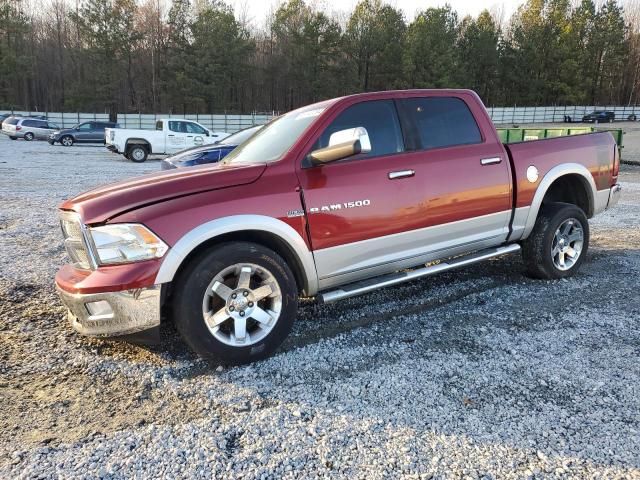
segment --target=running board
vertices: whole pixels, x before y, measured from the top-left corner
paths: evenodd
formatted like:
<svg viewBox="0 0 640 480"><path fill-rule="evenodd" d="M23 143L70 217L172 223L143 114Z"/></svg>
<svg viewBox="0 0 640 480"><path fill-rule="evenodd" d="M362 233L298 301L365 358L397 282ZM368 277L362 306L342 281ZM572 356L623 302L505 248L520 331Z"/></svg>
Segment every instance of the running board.
<svg viewBox="0 0 640 480"><path fill-rule="evenodd" d="M406 272L399 272L378 277L346 285L338 289L318 294L319 303L329 303L370 292L385 287L402 283L427 276L461 267L482 261L498 256L516 252L520 250L520 245L516 244L509 245L482 250L471 254L453 258L431 266L427 266Z"/></svg>

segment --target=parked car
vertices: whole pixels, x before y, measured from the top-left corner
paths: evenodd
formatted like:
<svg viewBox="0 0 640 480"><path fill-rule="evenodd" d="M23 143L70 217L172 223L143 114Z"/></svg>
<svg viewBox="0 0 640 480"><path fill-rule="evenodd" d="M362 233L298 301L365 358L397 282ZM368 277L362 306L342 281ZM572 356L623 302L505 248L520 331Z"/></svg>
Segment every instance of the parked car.
<svg viewBox="0 0 640 480"><path fill-rule="evenodd" d="M21 117L12 117L5 120L2 124L2 133L9 136L10 139L15 140L19 138L29 141L36 139L47 139L52 131L59 130L59 126L45 120L36 119L29 117L25 118Z"/></svg>
<svg viewBox="0 0 640 480"><path fill-rule="evenodd" d="M119 128L118 124L113 122L99 121L91 121L82 123L70 128L52 132L49 137L48 140L51 145L58 143L65 146L71 146L75 143L105 143L105 128Z"/></svg>
<svg viewBox="0 0 640 480"><path fill-rule="evenodd" d="M18 114L3 114L1 118L0 116L0 132L1 130L2 124L6 121L12 118L22 118L22 115Z"/></svg>
<svg viewBox="0 0 640 480"><path fill-rule="evenodd" d="M107 147L110 151L124 155L133 162L145 162L149 154L172 154L191 147L214 143L225 138L230 135L224 132L213 132L196 122L188 120L171 118L156 121L156 130L128 129L106 129L105 133Z"/></svg>
<svg viewBox="0 0 640 480"><path fill-rule="evenodd" d="M210 145L195 147L185 150L162 160L161 165L161 170L166 170L218 162L239 145L255 134L263 126L259 125L250 127L239 131L220 141Z"/></svg>
<svg viewBox="0 0 640 480"><path fill-rule="evenodd" d="M615 119L615 113L611 111L595 111L582 117L582 122L589 123L596 123L594 122L603 123L612 123Z"/></svg>
<svg viewBox="0 0 640 480"><path fill-rule="evenodd" d="M573 275L585 260L589 241L589 219L619 202L619 149L609 131L503 145L479 97L469 90L413 90L358 94L322 102L290 112L273 121L216 164L203 168L160 172L95 189L63 203L60 208L64 244L72 261L57 272L56 284L74 329L83 334L105 336L156 332L164 313L173 321L186 343L200 355L230 364L249 362L271 354L291 331L300 297L316 297L320 303L332 302L520 250L529 276L555 280Z"/></svg>

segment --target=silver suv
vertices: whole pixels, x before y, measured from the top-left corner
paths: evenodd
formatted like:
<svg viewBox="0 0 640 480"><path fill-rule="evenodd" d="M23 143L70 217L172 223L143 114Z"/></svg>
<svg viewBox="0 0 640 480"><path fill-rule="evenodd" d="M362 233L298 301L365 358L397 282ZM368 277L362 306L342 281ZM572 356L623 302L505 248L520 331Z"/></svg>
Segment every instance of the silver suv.
<svg viewBox="0 0 640 480"><path fill-rule="evenodd" d="M27 142L36 139L47 139L52 132L60 129L61 128L57 125L45 120L33 118L13 117L5 120L2 124L2 133L9 136L10 139L15 140L18 138L24 138Z"/></svg>

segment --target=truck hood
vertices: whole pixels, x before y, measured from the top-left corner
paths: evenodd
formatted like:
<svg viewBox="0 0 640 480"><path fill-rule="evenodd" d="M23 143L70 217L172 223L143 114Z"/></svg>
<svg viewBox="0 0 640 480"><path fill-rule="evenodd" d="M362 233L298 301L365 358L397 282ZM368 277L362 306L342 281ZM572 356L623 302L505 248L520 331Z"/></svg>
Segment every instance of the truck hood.
<svg viewBox="0 0 640 480"><path fill-rule="evenodd" d="M257 180L266 169L266 164L262 163L249 164L226 165L220 164L158 172L111 184L88 191L64 202L59 207L64 210L72 210L78 212L86 224L103 223L119 214L144 206L179 197L223 188L248 184Z"/></svg>

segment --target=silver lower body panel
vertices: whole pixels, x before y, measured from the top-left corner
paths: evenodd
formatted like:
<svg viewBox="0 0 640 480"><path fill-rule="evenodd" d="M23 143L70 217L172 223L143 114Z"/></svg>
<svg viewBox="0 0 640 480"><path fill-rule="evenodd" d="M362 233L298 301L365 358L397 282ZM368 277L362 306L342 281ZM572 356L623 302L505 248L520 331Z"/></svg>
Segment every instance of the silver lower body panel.
<svg viewBox="0 0 640 480"><path fill-rule="evenodd" d="M57 288L59 296L68 310L68 318L73 328L80 334L92 336L120 336L127 335L160 326L161 289L159 284L152 287L131 290L90 294L74 294ZM93 314L91 309L95 305Z"/></svg>

